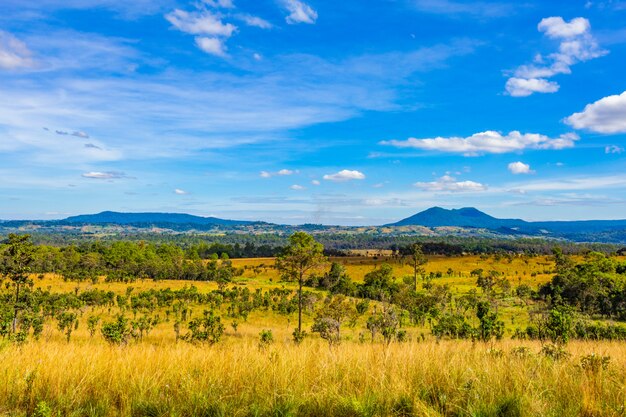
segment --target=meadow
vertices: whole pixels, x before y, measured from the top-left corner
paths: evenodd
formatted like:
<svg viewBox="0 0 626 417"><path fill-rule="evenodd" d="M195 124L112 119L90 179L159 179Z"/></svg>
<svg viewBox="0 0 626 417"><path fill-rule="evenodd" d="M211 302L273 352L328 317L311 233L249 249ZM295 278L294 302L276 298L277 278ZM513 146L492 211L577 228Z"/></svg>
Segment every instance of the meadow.
<svg viewBox="0 0 626 417"><path fill-rule="evenodd" d="M388 341L369 327L370 318L385 310L385 301L369 300L365 311L343 321L339 338L333 344L312 330L319 313L332 297L323 288L305 288L309 302L302 326L309 334L299 345L292 340L298 314L293 309L297 283L282 281L272 258L227 260L239 273L229 282L137 279L132 282L107 281L103 278L77 282L52 273L31 275L34 293L46 292L48 298L77 296L97 291L114 293L117 301L98 305L83 304L77 307L69 338L60 318L45 320L39 334L22 343L0 340L0 416L524 416L626 416L626 343L620 341L570 340L558 354L550 354L548 341L512 339L515 329L526 327L537 300L519 298L512 289L490 298L504 327L503 336L486 340L437 337L432 332L436 317L417 323L399 314L402 337ZM468 255L455 257L429 256L423 272L431 292L444 291L448 310L454 301L477 291L475 270L494 271L514 288L524 284L536 289L554 276L555 260L549 256L515 256L509 257ZM350 256L328 259L343 266L345 273L359 286L384 263L392 266L394 283L411 282L413 269L405 259L381 256ZM187 324L210 306L220 316L224 331L214 344L186 339ZM112 322L121 312L135 323L143 317L156 319L140 336L129 337L121 343L107 343L100 332L103 323ZM244 288L249 295L271 293L269 304L241 313ZM169 294L170 290L184 295L174 301L143 306L141 294ZM481 322L470 312L466 321L477 329ZM344 304L353 310L359 299L347 297ZM327 264L312 273L323 275L328 268ZM92 317L98 317L97 327L87 324Z"/></svg>

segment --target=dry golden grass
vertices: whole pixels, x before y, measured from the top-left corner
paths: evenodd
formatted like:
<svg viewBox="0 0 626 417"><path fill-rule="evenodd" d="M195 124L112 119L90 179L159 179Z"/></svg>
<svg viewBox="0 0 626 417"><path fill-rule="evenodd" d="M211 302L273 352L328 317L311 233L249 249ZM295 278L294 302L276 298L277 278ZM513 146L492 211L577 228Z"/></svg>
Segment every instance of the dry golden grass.
<svg viewBox="0 0 626 417"><path fill-rule="evenodd" d="M144 343L120 347L107 346L100 341L65 342L55 341L30 343L22 347L6 346L0 351L0 414L19 415L47 406L63 415L116 416L136 415L227 416L267 415L278 416L559 416L624 416L626 400L626 344L573 342L567 347L572 356L568 360L554 361L537 354L541 347L535 343L523 343L533 352L527 357L518 357L510 351L520 343L509 341L496 344L489 348L502 350L501 355L489 351L488 346L469 342L432 342L393 344L388 347L378 344L345 343L333 349L315 340L308 340L301 346L279 341L262 351L252 339L229 338L224 343L210 347L177 343L156 344ZM580 368L580 357L593 352L611 356L610 368L593 372Z"/></svg>
<svg viewBox="0 0 626 417"><path fill-rule="evenodd" d="M386 345L360 341L358 336L364 329L364 317L360 318L355 328L342 327L343 342L331 350L324 341L312 336L298 347L291 340L296 315L285 316L270 312L254 311L234 332L222 311L226 332L222 341L213 346L176 342L172 322L162 322L142 341L119 347L107 345L99 334L90 338L85 323L87 314L100 314L107 319L117 312L102 308L85 311L69 344L52 321L47 323L40 340L29 342L22 346L0 342L0 416L385 416L500 416L609 417L626 416L626 343L572 342L567 347L571 357L556 361L541 355L539 343L507 340L488 345L466 341L437 341L430 337L422 341L421 333L429 334L427 328L408 327L410 342ZM534 287L550 278L544 272L553 268L548 258L516 259L510 262L467 256L455 258L430 257L426 272L443 272L444 277L434 282L450 285L454 293L463 293L475 287L475 279L468 276L474 268L501 271L515 285L521 281ZM217 289L216 283L144 280L129 284L100 282L96 284L65 282L58 276L47 275L42 279L35 278L36 286L57 291L80 291L96 288L123 294L130 285L137 291L149 289L180 288L194 284L202 293ZM235 267L248 266L236 285L265 289L283 285L272 265L273 259L233 260ZM358 282L382 261L362 258L339 258L352 278ZM593 353L610 356L611 360L607 370L588 371L579 366L581 357ZM527 314L515 306L503 307L500 313L509 328L522 324ZM271 328L275 342L264 350L258 347L259 331ZM408 265L394 264L395 275L400 279L412 272ZM511 352L521 345L528 347L530 355L516 355ZM312 316L308 313L303 327L310 329ZM201 314L202 306L192 306L194 316ZM449 267L456 272L450 276L444 274Z"/></svg>

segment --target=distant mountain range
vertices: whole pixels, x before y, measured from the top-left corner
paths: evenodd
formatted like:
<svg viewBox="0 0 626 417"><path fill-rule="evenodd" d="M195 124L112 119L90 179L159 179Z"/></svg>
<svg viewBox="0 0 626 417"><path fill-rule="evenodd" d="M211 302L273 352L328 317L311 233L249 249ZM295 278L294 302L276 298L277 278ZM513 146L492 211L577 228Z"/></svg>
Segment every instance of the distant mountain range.
<svg viewBox="0 0 626 417"><path fill-rule="evenodd" d="M65 222L75 224L105 224L128 225L146 224L155 225L163 224L190 225L207 225L230 226L237 226L254 224L259 222L232 220L227 220L214 217L204 217L187 214L175 213L156 213L152 212L142 213L126 213L109 211L105 211L97 214L72 216L62 220Z"/></svg>
<svg viewBox="0 0 626 417"><path fill-rule="evenodd" d="M429 227L441 227L448 226L453 227L476 228L486 229L500 232L504 234L553 235L565 236L571 234L577 234L620 231L626 231L626 220L596 220L574 221L552 221L530 222L519 219L498 219L472 207L457 209L446 209L439 207L434 207L386 226L402 226L417 225Z"/></svg>
<svg viewBox="0 0 626 417"><path fill-rule="evenodd" d="M157 228L179 232L194 231L221 231L238 230L242 232L269 233L290 233L295 230L313 231L317 233L356 233L411 234L435 234L439 236L454 235L505 237L525 236L567 239L576 241L626 243L626 220L553 221L531 222L519 219L499 219L472 207L456 209L446 209L439 207L433 207L399 221L379 227L375 226L356 227L311 225L292 226L280 225L263 222L233 220L176 213L126 213L107 211L96 214L72 216L62 220L46 221L0 221L0 231L8 231L33 229L45 232L64 232L68 227L76 229L84 226L125 227L140 229ZM430 232L426 233L422 227L430 228ZM447 230L450 226L457 230Z"/></svg>

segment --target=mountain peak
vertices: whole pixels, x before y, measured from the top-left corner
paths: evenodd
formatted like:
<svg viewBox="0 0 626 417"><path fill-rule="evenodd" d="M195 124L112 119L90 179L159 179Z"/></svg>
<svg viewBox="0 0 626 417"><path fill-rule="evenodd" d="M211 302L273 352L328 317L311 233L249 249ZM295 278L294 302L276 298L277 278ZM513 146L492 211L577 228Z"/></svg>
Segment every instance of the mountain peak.
<svg viewBox="0 0 626 417"><path fill-rule="evenodd" d="M525 223L521 220L509 219L497 219L473 207L466 207L458 209L447 209L439 207L432 207L391 225L398 226L417 225L429 227L454 226L455 227L468 227L492 229L496 229L502 227L513 227Z"/></svg>

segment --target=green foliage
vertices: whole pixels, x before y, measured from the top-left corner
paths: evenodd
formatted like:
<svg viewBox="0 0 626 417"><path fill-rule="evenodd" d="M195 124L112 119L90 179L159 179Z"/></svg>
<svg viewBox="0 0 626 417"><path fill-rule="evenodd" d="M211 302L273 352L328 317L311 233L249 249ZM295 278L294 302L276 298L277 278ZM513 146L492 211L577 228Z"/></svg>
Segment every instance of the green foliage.
<svg viewBox="0 0 626 417"><path fill-rule="evenodd" d="M478 336L483 342L487 342L493 338L501 339L504 333L504 323L498 320L498 316L496 312L492 312L489 302L482 301L477 304L476 315L479 320Z"/></svg>
<svg viewBox="0 0 626 417"><path fill-rule="evenodd" d="M101 330L102 335L105 340L109 343L115 345L123 345L127 343L132 335L132 330L130 326L129 321L122 315L118 315L116 320L112 322L107 322L102 325Z"/></svg>
<svg viewBox="0 0 626 417"><path fill-rule="evenodd" d="M330 347L339 343L341 339L340 334L340 322L330 317L317 317L315 320L311 330L315 333L318 333L322 339L326 340Z"/></svg>
<svg viewBox="0 0 626 417"><path fill-rule="evenodd" d="M72 332L78 325L77 314L73 312L66 312L68 311L60 313L57 317L58 322L57 325L59 330L65 334L68 344L70 341Z"/></svg>
<svg viewBox="0 0 626 417"><path fill-rule="evenodd" d="M305 282L307 273L326 262L326 258L323 253L323 246L319 243L309 234L302 232L296 232L289 237L289 245L285 247L282 253L276 260L276 267L286 281L298 281L298 338L294 334L294 339L298 343L297 339L301 336L302 330L302 288Z"/></svg>
<svg viewBox="0 0 626 417"><path fill-rule="evenodd" d="M610 364L611 360L611 356L604 356L593 353L582 357L580 361L581 368L593 374L597 374L602 370L607 370Z"/></svg>
<svg viewBox="0 0 626 417"><path fill-rule="evenodd" d="M263 329L259 334L259 348L261 349L265 349L271 345L274 341L274 337L271 329L269 330Z"/></svg>
<svg viewBox="0 0 626 417"><path fill-rule="evenodd" d="M212 345L220 341L226 327L222 324L220 316L217 316L213 310L204 310L202 317L191 320L188 324L189 331L183 338L190 342L206 342Z"/></svg>

